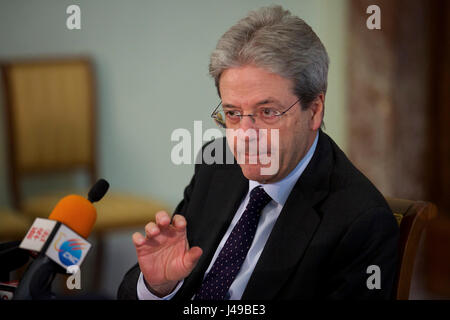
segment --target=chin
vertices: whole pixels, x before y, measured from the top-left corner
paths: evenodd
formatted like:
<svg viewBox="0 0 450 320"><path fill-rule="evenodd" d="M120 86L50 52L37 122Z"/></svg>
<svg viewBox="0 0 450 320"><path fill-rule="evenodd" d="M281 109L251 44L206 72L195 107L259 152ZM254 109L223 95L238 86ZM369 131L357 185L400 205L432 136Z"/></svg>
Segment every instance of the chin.
<svg viewBox="0 0 450 320"><path fill-rule="evenodd" d="M265 167L259 164L241 164L240 166L245 177L250 180L256 181L263 184L274 179L276 175L272 174L273 175L262 175L261 173L261 169Z"/></svg>

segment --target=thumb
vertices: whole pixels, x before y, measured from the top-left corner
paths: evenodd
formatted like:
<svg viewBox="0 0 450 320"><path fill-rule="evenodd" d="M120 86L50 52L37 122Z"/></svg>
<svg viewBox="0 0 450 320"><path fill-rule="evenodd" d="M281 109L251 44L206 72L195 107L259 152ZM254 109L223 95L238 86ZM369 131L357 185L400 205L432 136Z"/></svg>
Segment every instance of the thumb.
<svg viewBox="0 0 450 320"><path fill-rule="evenodd" d="M201 248L197 246L198 247L193 247L188 250L184 256L183 261L183 263L186 269L190 271L194 268L197 263L203 252Z"/></svg>

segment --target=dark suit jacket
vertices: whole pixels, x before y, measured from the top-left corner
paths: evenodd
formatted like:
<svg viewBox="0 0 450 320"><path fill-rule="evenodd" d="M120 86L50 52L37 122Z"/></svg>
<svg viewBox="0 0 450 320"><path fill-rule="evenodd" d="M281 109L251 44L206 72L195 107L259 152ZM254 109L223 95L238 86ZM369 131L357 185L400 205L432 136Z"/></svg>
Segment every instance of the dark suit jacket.
<svg viewBox="0 0 450 320"><path fill-rule="evenodd" d="M275 224L241 299L354 299L391 298L394 292L394 280L397 267L398 235L398 225L384 198L368 179L352 165L345 155L329 136L320 131L318 143L314 155L292 190ZM189 300L196 292L216 249L248 189L248 182L238 165L211 164L198 164L191 182L184 191L184 198L174 212L185 216L187 220L187 233L189 244L203 248L203 255L173 300ZM137 299L137 282L140 271L136 264L125 276L118 291L118 299ZM381 272L381 289L367 289L367 279L373 274L366 271L370 265L377 265Z"/></svg>

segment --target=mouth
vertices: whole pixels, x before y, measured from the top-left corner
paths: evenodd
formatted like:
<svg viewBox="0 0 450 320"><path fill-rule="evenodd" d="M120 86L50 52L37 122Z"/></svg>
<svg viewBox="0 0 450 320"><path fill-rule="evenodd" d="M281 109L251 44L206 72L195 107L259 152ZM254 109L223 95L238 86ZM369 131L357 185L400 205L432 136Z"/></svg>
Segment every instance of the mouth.
<svg viewBox="0 0 450 320"><path fill-rule="evenodd" d="M242 150L236 149L235 150L235 154L239 154L247 156L270 156L271 154L271 149L269 148L262 150L257 151L256 149L250 150L251 149L247 147L244 149L240 149Z"/></svg>
<svg viewBox="0 0 450 320"><path fill-rule="evenodd" d="M264 159L271 159L271 154L269 153L257 154L259 153L243 153L244 158L241 158L242 164L251 165L256 165L258 166L263 165L267 165L267 160Z"/></svg>
<svg viewBox="0 0 450 320"><path fill-rule="evenodd" d="M271 155L271 153L270 152L260 153L250 153L246 152L244 153L245 157L259 157L263 156L270 157Z"/></svg>

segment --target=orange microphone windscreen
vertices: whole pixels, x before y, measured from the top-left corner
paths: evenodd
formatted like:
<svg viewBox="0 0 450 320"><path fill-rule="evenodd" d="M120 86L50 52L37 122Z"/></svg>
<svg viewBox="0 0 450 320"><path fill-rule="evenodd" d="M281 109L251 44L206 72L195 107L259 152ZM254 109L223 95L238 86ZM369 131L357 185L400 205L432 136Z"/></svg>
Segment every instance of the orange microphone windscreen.
<svg viewBox="0 0 450 320"><path fill-rule="evenodd" d="M87 239L92 229L97 217L96 209L88 199L78 195L68 195L60 200L56 205L48 218L54 220L61 222L86 239Z"/></svg>

